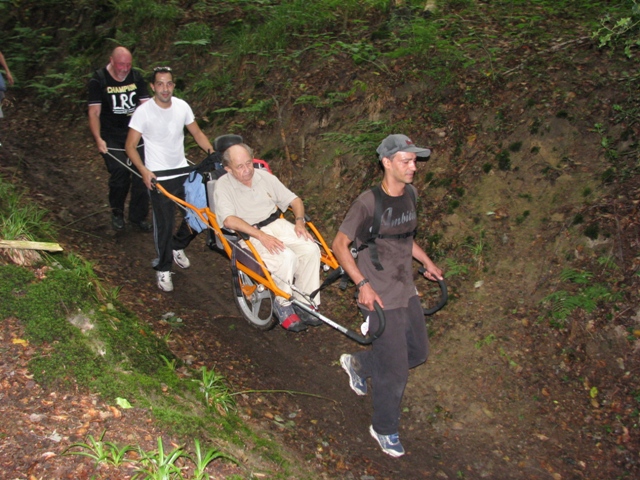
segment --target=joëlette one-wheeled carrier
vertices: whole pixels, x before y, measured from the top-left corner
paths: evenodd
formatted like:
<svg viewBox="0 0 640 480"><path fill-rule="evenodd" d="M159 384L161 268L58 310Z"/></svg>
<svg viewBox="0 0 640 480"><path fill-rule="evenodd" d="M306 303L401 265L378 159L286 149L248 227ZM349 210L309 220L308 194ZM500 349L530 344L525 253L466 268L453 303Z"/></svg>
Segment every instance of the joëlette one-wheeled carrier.
<svg viewBox="0 0 640 480"><path fill-rule="evenodd" d="M154 183L157 189L185 209L192 218L202 229L206 228L209 234L208 243L211 248L225 254L231 262L232 282L235 301L242 314L251 325L260 330L268 330L274 327L278 322L272 310L275 295L290 300L296 308L305 311L357 342L364 345L369 344L383 333L385 326L384 312L376 302L375 307L380 319L378 331L361 334L342 325L329 318L317 309L311 309L304 303L278 288L266 266L255 249L249 236L228 230L219 225L214 212L213 196L216 180L226 173L220 162L221 156L217 145L227 143L227 147L242 141L241 137L229 135L216 138L216 152L199 165L193 168L202 175L202 179L196 179L197 188L205 188L206 204L196 205L189 202L189 193L186 201L172 195L163 188L160 182ZM321 252L321 268L324 279L319 289L315 292L302 292L292 285L292 290L302 296L315 307L314 297L321 290L345 276L344 272L325 240L312 221L307 215L307 226L319 247ZM447 302L448 296L445 281L438 281L442 296L436 306L424 310L425 315L434 314ZM254 159L254 168L265 168L270 172L268 164L262 160ZM215 165L214 170L201 169L202 164ZM228 141L227 137L235 137Z"/></svg>

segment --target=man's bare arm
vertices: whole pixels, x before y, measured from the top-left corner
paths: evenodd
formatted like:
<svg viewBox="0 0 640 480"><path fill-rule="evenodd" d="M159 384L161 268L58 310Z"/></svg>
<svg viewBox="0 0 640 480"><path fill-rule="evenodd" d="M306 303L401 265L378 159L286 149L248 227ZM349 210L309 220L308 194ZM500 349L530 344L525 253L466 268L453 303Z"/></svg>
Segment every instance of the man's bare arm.
<svg viewBox="0 0 640 480"><path fill-rule="evenodd" d="M106 154L108 151L107 144L102 138L100 134L100 129L101 125L100 121L101 105L90 105L88 109L89 124L90 130L95 140L97 146L100 153Z"/></svg>
<svg viewBox="0 0 640 480"><path fill-rule="evenodd" d="M146 168L138 152L137 147L143 134L129 127L129 131L125 145L125 150L128 157L141 175L144 182L148 189L153 189L152 180L156 178L155 174Z"/></svg>
<svg viewBox="0 0 640 480"><path fill-rule="evenodd" d="M332 250L338 261L342 267L356 285L357 285L366 279L357 266L349 248L351 241L344 233L338 232L332 244ZM377 301L380 306L384 307L383 303L381 299L368 282L367 282L359 288L358 302L370 310L374 310L374 301Z"/></svg>
<svg viewBox="0 0 640 480"><path fill-rule="evenodd" d="M443 273L441 269L437 267L420 246L414 241L412 249L412 257L424 265L426 272L425 270L424 276L429 279L435 281L443 279L442 273Z"/></svg>
<svg viewBox="0 0 640 480"><path fill-rule="evenodd" d="M295 231L298 237L302 237L309 240L313 240L313 238L307 230L305 226L305 212L304 205L302 201L299 197L296 197L291 204L291 208L293 212L295 219Z"/></svg>
<svg viewBox="0 0 640 480"><path fill-rule="evenodd" d="M195 121L185 127L190 132L194 139L201 149L208 153L213 153L214 149L208 138L200 128Z"/></svg>

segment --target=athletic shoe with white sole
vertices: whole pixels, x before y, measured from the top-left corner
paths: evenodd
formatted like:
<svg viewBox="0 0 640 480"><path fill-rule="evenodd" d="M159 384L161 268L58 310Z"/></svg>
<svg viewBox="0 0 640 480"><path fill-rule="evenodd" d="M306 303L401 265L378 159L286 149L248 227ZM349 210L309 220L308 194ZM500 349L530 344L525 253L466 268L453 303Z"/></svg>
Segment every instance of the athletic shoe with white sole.
<svg viewBox="0 0 640 480"><path fill-rule="evenodd" d="M173 257L174 261L180 268L185 269L189 268L190 266L190 262L183 249L179 250L173 250Z"/></svg>
<svg viewBox="0 0 640 480"><path fill-rule="evenodd" d="M340 358L340 362L342 367L349 376L350 386L353 391L358 395L363 396L367 394L367 387L366 380L358 375L353 366L354 357L349 354L343 354Z"/></svg>
<svg viewBox="0 0 640 480"><path fill-rule="evenodd" d="M399 434L381 435L377 433L371 424L369 430L371 435L379 444L384 453L396 458L401 456L405 454L405 451L399 440Z"/></svg>
<svg viewBox="0 0 640 480"><path fill-rule="evenodd" d="M170 292L173 291L173 285L171 275L172 277L172 271L157 271L157 284L160 289L166 292Z"/></svg>

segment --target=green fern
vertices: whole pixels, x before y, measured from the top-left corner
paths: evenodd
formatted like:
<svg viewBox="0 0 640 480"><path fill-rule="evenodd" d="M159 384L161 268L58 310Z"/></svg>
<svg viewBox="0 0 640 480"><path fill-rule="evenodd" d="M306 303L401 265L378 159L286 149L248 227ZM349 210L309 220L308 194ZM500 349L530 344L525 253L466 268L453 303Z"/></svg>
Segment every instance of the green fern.
<svg viewBox="0 0 640 480"><path fill-rule="evenodd" d="M593 274L587 271L582 271L582 272L572 269L567 268L562 270L560 274L560 279L564 282L572 282L578 284L587 284L593 276Z"/></svg>
<svg viewBox="0 0 640 480"><path fill-rule="evenodd" d="M567 319L575 310L582 309L587 313L591 313L597 308L600 303L607 302L614 302L620 299L620 293L612 293L606 286L599 284L595 284L579 289L577 293L571 293L565 290L559 290L550 294L543 299L540 303L549 305L549 314L552 326L563 327L566 323ZM583 285L589 282L593 275L589 272L580 272L570 269L564 269L559 277L564 281L568 281L577 284Z"/></svg>

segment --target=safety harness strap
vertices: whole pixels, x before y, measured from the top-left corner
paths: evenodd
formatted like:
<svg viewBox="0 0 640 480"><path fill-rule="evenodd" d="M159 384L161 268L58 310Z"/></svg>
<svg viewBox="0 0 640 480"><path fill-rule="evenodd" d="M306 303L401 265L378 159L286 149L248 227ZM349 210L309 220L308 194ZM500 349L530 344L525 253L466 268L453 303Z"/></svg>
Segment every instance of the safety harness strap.
<svg viewBox="0 0 640 480"><path fill-rule="evenodd" d="M280 218L281 214L279 210L277 210L273 213L267 218L253 225L254 227L259 229L268 225L273 222L279 218Z"/></svg>

